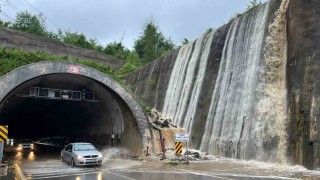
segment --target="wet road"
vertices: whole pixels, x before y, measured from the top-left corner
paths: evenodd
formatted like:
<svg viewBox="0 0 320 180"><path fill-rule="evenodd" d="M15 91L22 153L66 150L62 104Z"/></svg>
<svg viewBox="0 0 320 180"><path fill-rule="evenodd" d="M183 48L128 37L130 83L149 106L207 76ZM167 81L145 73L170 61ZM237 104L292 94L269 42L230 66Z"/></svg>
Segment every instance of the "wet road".
<svg viewBox="0 0 320 180"><path fill-rule="evenodd" d="M67 180L71 179L80 180L100 180L104 179L127 180L172 180L203 180L242 179L280 179L280 177L252 176L253 175L248 176L242 175L242 178L240 175L230 174L221 173L201 174L179 171L169 171L165 172L160 170L160 171L149 170L115 169L111 168L106 165L101 167L79 167L73 168L68 165L59 163L59 161L55 160L51 160L46 162L22 164L21 168L23 175L23 179L56 179ZM130 163L130 160L113 160L113 163ZM291 179L289 178L282 178L285 179Z"/></svg>
<svg viewBox="0 0 320 180"><path fill-rule="evenodd" d="M111 180L134 180L163 180L161 179L169 180L214 180L229 179L229 180L238 179L314 179L315 176L320 178L319 174L312 176L305 176L305 174L298 174L282 171L274 172L265 167L258 169L250 169L251 165L221 162L207 162L191 163L187 165L170 166L158 161L152 162L152 160L144 161L125 159L111 159L107 156L110 152L106 153L106 157L102 166L78 167L70 167L70 165L60 161L60 152L61 148L56 148L37 145L35 151L27 151L17 152L13 149L5 151L5 159L9 164L8 172L6 176L1 176L1 179L50 179L48 180L54 179L67 180L71 179L78 180L102 180L106 179Z"/></svg>

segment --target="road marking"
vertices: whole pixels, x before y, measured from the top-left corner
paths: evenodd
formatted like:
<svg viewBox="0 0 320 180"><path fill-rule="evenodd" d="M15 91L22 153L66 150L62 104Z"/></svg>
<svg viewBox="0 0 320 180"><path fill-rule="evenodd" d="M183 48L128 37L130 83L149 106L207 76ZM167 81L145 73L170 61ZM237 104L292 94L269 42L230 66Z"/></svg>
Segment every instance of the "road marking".
<svg viewBox="0 0 320 180"><path fill-rule="evenodd" d="M197 175L213 177L226 178L234 178L238 179L240 177L245 178L249 178L270 179L275 179L292 180L299 180L295 178L285 177L277 176L273 176L255 175L246 174L228 173L222 173L218 171L219 172L203 172L199 171L191 172L187 170L179 169L183 172Z"/></svg>
<svg viewBox="0 0 320 180"><path fill-rule="evenodd" d="M126 176L119 174L115 173L105 169L105 170L102 171L113 175L115 175L129 180L135 180L137 179L130 178Z"/></svg>
<svg viewBox="0 0 320 180"><path fill-rule="evenodd" d="M30 173L41 173L56 172L61 172L74 171L72 172L76 171L78 172L79 171L95 171L95 169L64 169L66 168L62 169L51 168L51 169L42 170L40 169L31 169L33 170L29 169L28 169L23 172Z"/></svg>
<svg viewBox="0 0 320 180"><path fill-rule="evenodd" d="M55 176L51 176L37 177L31 177L29 178L36 179L41 179L56 178L63 177L74 176L78 176L92 174L97 174L100 172L92 172L88 173L80 173L66 174L59 175Z"/></svg>
<svg viewBox="0 0 320 180"><path fill-rule="evenodd" d="M25 179L41 179L54 178L72 176L83 175L92 174L96 174L100 172L101 170L102 169L92 168L75 168L68 166L59 166L47 167L43 167L43 165L35 164L33 165L32 165L23 169L22 175L25 176Z"/></svg>
<svg viewBox="0 0 320 180"><path fill-rule="evenodd" d="M26 178L21 170L21 169L17 163L15 163L15 167L21 179L22 180L26 180Z"/></svg>
<svg viewBox="0 0 320 180"><path fill-rule="evenodd" d="M67 172L65 171L61 171L59 172L43 173L39 173L29 174L26 176L30 177L28 176L35 177L45 176L58 175L70 174L81 173L94 173L99 171L71 171Z"/></svg>

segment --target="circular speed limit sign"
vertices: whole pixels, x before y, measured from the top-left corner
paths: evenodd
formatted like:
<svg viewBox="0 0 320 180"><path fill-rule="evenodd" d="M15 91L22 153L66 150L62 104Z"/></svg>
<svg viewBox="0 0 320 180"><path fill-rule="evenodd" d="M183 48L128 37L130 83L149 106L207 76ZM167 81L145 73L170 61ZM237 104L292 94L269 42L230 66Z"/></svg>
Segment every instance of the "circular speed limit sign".
<svg viewBox="0 0 320 180"><path fill-rule="evenodd" d="M78 74L80 73L80 70L78 66L69 66L68 71L69 73Z"/></svg>

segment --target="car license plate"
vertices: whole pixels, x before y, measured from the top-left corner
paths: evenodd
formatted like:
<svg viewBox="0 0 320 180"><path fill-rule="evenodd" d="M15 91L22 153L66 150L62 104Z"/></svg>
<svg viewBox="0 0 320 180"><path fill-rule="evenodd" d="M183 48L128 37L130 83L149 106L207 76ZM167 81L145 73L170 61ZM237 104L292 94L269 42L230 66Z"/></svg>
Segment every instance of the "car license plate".
<svg viewBox="0 0 320 180"><path fill-rule="evenodd" d="M94 159L90 159L86 160L86 162L96 162L96 160Z"/></svg>

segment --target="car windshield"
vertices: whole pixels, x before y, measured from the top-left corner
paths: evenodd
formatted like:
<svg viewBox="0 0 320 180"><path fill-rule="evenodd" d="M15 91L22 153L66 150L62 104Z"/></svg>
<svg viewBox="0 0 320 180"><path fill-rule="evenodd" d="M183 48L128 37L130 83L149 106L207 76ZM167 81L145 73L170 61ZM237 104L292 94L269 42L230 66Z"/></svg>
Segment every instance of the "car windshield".
<svg viewBox="0 0 320 180"><path fill-rule="evenodd" d="M30 139L24 139L20 140L20 143L32 143L32 140Z"/></svg>
<svg viewBox="0 0 320 180"><path fill-rule="evenodd" d="M93 145L89 144L75 144L74 147L74 151L82 151L91 150L95 150L95 147Z"/></svg>

